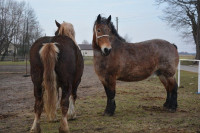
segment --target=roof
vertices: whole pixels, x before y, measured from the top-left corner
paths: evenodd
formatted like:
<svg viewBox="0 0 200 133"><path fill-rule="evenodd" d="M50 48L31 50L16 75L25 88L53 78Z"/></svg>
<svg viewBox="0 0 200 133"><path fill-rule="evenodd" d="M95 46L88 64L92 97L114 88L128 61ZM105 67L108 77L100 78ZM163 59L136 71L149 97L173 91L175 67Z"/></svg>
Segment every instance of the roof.
<svg viewBox="0 0 200 133"><path fill-rule="evenodd" d="M93 50L92 47L92 45L90 44L79 44L80 49L83 50Z"/></svg>

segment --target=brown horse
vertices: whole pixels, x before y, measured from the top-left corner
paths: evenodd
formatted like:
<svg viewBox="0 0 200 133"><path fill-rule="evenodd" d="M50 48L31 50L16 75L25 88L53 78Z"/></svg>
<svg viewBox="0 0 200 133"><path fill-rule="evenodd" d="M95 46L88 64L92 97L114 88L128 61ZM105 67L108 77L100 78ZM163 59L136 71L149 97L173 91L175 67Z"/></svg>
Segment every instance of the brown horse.
<svg viewBox="0 0 200 133"><path fill-rule="evenodd" d="M58 34L54 37L43 37L37 40L32 46L30 52L31 76L34 86L35 105L34 108L35 114L35 118L31 130L31 132L37 133L41 132L40 125L39 123L41 114L43 110L43 106L48 117L50 121L54 121L56 118L56 113L58 98L59 93L57 92L60 86L62 90L61 102L60 103L62 112L62 116L60 125L59 132L65 133L69 132L68 124L67 119L68 118L74 119L76 115L75 116L75 111L74 106L77 95L77 88L81 80L84 65L83 64L83 59L82 55L73 38L66 36L65 32L63 32ZM62 26L57 21L56 23L58 27L58 31Z"/></svg>
<svg viewBox="0 0 200 133"><path fill-rule="evenodd" d="M94 53L94 65L95 71L103 85L107 96L107 105L104 114L113 115L116 107L115 100L115 94L116 80L127 81L138 81L143 80L149 77L153 74L158 75L160 80L163 84L167 92L167 96L166 101L164 105L165 108L172 112L176 111L177 105L177 84L174 75L175 75L179 59L177 48L176 46L164 40L158 40L158 39L146 41L138 43L126 43L124 39L120 37L113 25L111 21L111 15L107 19L98 15L97 19L94 24L93 33L93 42L92 42Z"/></svg>

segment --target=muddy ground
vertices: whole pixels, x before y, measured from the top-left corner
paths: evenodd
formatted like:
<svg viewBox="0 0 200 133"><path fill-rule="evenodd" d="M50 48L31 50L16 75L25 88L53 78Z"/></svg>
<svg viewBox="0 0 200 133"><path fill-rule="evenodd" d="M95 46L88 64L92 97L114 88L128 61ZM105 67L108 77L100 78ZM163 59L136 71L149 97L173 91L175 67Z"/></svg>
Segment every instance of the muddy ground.
<svg viewBox="0 0 200 133"><path fill-rule="evenodd" d="M116 100L118 107L114 117L104 117L100 114L104 112L103 111L106 104L106 98L103 87L95 73L92 65L85 65L82 81L78 89L78 99L77 104L78 116L78 120L70 122L71 131L78 133L84 132L89 133L98 132L96 133L104 132L108 133L113 132L117 132L122 133L127 132L148 133L150 132L161 133L165 132L170 133L200 133L200 103L199 101L200 97L195 93L197 89L194 85L197 81L197 77L192 74L182 73L186 78L182 77L183 86L179 90L179 94L178 101L180 105L176 113L169 113L162 109L162 104L164 103L166 95L164 88L158 80L154 78L141 82L117 82L117 93ZM0 133L28 133L32 124L34 117L34 112L33 108L34 106L33 85L30 77L24 77L24 66L18 66L14 67L8 66L0 66ZM46 132L52 131L54 133L58 132L47 125L43 124L44 126L50 128ZM44 113L41 119L46 121Z"/></svg>
<svg viewBox="0 0 200 133"><path fill-rule="evenodd" d="M29 77L24 77L24 73L20 73L24 70L24 66L17 66L16 70L12 67L8 66L1 66L0 83L0 133L12 133L10 132L17 133L28 132L30 128L30 126L33 120L33 107L34 105L33 86L30 75ZM93 69L93 66L89 65L88 65L84 67L84 72L81 83L78 90L78 98L94 95L101 91L101 92L104 91L102 86L97 77ZM4 71L7 70L6 72Z"/></svg>

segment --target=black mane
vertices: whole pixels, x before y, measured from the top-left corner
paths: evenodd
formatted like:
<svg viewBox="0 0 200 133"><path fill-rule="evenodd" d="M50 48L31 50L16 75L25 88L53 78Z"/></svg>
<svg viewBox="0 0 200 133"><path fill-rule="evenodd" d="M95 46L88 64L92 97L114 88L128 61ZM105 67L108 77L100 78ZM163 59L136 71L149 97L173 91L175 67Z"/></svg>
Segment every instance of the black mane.
<svg viewBox="0 0 200 133"><path fill-rule="evenodd" d="M108 25L111 30L112 34L120 40L120 41L125 42L126 42L125 39L120 36L115 28L114 24L112 23L114 22L110 22ZM106 24L107 26L107 19L105 17L101 17L101 21L100 24ZM97 22L97 19L94 24L94 26Z"/></svg>

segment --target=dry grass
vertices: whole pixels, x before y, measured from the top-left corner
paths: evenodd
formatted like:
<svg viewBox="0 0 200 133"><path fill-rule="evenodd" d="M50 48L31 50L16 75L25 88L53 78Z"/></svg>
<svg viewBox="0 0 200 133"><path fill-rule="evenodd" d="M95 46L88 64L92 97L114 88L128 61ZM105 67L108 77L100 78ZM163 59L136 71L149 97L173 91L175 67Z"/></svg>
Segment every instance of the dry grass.
<svg viewBox="0 0 200 133"><path fill-rule="evenodd" d="M179 58L182 59L195 59L195 56L193 55L179 55ZM188 61L181 61L181 65L194 65L194 62Z"/></svg>
<svg viewBox="0 0 200 133"><path fill-rule="evenodd" d="M118 82L117 87L116 102L117 106L115 114L113 117L105 116L101 116L104 110L106 105L106 97L104 92L100 93L95 96L90 96L77 100L76 104L77 114L77 119L73 121L69 121L69 125L71 133L109 133L113 132L118 133L132 133L139 132L143 133L156 132L163 133L161 132L175 133L179 132L181 133L200 132L200 95L196 94L197 90L197 74L181 71L181 87L178 91L178 101L179 105L178 109L176 113L170 113L163 110L162 106L165 101L166 95L164 88L160 82L157 77L153 77L144 81L140 82L128 82L130 83ZM43 133L54 133L58 132L59 123L49 123L44 119L42 119L41 126ZM59 113L58 113L60 118L60 111Z"/></svg>

